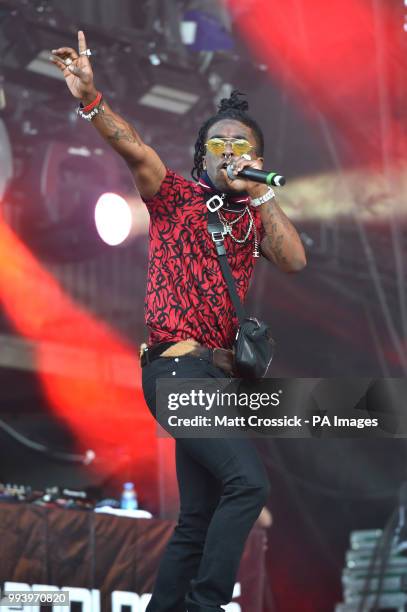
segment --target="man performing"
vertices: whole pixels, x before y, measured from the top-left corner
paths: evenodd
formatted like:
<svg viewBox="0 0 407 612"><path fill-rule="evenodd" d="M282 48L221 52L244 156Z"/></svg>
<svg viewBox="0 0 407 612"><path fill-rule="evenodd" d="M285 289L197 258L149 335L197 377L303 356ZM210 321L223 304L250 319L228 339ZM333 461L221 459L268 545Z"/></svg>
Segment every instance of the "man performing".
<svg viewBox="0 0 407 612"><path fill-rule="evenodd" d="M146 323L149 329L148 349L141 356L143 392L149 409L156 416L155 382L159 378L229 378L234 376L232 347L238 323L219 264L214 244L207 230L207 210L205 199L216 194L223 196L224 205L217 212L226 230L225 247L239 296L243 300L247 292L255 261L260 253L284 272L293 272L302 269L306 262L303 246L296 230L276 202L273 190L265 185L239 178L231 181L225 169L231 163L236 173L246 166L261 169L263 161L263 135L258 125L247 113L248 105L238 92L221 101L220 110L201 127L196 144L192 176L196 182L189 181L167 168L153 149L146 145L134 127L112 111L95 86L84 32L78 32L79 52L69 46L53 50L52 60L62 71L70 91L81 103L79 114L93 123L100 134L125 160L150 214L148 279L145 306ZM232 599L233 589L245 542L269 495L269 484L265 469L250 438L177 438L176 443L176 466L180 500L179 519L161 561L148 612L218 612Z"/></svg>

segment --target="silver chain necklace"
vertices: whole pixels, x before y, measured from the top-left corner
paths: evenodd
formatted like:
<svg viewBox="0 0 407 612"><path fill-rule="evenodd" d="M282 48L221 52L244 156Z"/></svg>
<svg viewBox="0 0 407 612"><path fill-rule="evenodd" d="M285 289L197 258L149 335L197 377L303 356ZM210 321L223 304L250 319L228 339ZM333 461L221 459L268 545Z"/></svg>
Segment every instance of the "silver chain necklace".
<svg viewBox="0 0 407 612"><path fill-rule="evenodd" d="M258 247L258 243L256 226L252 215L250 210L247 204L243 212L240 216L233 220L229 221L223 216L218 208L218 216L224 228L225 233L230 235L230 236L235 243L244 244L247 240L251 232L252 228L254 232L254 246L253 257L259 257L260 253ZM236 223L244 217L246 213L249 215L250 221L247 233L243 239L239 239L234 236L232 232L233 226Z"/></svg>

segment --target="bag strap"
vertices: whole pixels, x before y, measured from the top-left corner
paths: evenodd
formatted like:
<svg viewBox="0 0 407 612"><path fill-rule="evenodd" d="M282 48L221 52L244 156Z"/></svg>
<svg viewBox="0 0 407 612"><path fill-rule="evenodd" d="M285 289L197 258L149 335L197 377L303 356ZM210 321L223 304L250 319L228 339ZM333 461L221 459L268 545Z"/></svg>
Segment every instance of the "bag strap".
<svg viewBox="0 0 407 612"><path fill-rule="evenodd" d="M227 258L224 242L225 231L224 227L220 221L217 213L208 209L208 231L212 240L214 241L222 272L228 288L229 294L241 326L246 316L246 314L241 301L237 293L235 281L232 274Z"/></svg>

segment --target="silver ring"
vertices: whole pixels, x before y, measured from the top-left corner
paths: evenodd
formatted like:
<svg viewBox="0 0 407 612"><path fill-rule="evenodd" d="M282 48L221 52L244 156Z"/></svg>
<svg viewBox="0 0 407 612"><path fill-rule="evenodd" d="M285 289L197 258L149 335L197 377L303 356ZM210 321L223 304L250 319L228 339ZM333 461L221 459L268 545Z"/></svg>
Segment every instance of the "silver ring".
<svg viewBox="0 0 407 612"><path fill-rule="evenodd" d="M89 48L87 48L87 49L80 52L79 55L83 55L90 56L92 55L91 49Z"/></svg>
<svg viewBox="0 0 407 612"><path fill-rule="evenodd" d="M68 57L65 61L65 63L68 67L71 63L72 65L72 59Z"/></svg>

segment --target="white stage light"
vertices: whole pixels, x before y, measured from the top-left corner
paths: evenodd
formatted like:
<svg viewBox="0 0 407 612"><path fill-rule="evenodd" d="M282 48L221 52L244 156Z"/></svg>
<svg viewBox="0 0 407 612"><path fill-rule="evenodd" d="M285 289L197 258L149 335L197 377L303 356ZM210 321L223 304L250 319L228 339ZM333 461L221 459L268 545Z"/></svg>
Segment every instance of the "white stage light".
<svg viewBox="0 0 407 612"><path fill-rule="evenodd" d="M117 194L113 193L105 193L100 196L97 202L95 209L95 221L97 230L99 235L104 242L112 246L118 245L125 241L130 233L132 225L132 212L126 200Z"/></svg>

